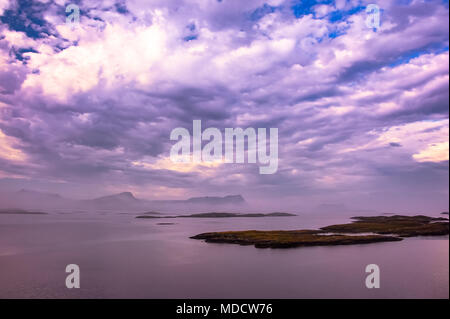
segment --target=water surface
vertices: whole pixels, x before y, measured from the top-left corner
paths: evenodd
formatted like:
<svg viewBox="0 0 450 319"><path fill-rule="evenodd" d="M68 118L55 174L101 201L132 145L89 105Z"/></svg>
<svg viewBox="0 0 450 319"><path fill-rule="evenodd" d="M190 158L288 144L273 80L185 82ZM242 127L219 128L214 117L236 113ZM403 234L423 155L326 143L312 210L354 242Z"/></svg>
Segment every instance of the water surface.
<svg viewBox="0 0 450 319"><path fill-rule="evenodd" d="M38 216L20 215L0 215L0 298L449 298L449 251L448 236L409 238L401 242L392 242L363 245L295 248L289 249L257 249L252 246L242 246L226 244L212 244L188 238L201 232L235 230L274 230L315 228L337 223L348 222L350 216L303 214L293 217L239 218L217 218L135 219L136 214L117 212L84 212L60 211ZM78 264L81 271L81 289L67 289L65 285L65 267L69 264ZM365 266L374 263L381 269L381 289L367 289L365 285ZM169 221L174 225L157 225Z"/></svg>

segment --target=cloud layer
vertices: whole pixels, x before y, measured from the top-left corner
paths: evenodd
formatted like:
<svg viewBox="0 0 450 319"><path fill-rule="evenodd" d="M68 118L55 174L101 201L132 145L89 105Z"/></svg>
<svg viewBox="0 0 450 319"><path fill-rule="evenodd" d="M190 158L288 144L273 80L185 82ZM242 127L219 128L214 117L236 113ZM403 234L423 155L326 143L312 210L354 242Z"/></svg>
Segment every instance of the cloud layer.
<svg viewBox="0 0 450 319"><path fill-rule="evenodd" d="M0 189L35 188L58 192L74 197L92 196L127 190L150 199L241 193L253 203L299 209L309 209L321 203L345 204L352 207L386 210L441 210L448 206L449 74L448 37L448 3L440 1L376 1L381 10L381 27L375 30L366 27L365 1L307 1L259 0L239 1L227 0L101 1L78 1L81 11L80 23L75 29L66 24L65 1L1 1L0 7ZM170 162L170 131L177 127L192 128L192 120L201 119L203 127L216 127L223 131L227 127L279 128L279 168L275 175L259 175L257 164L184 164Z"/></svg>

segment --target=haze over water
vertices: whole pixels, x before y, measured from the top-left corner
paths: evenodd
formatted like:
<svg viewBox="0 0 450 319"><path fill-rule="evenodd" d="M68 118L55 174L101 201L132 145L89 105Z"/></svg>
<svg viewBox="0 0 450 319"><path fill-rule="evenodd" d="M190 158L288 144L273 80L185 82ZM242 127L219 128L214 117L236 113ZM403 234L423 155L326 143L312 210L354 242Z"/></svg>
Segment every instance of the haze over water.
<svg viewBox="0 0 450 319"><path fill-rule="evenodd" d="M189 238L203 232L258 229L263 230L311 229L350 221L350 216L391 214L438 216L449 207L449 6L448 0L123 0L118 1L0 0L0 298L117 298L240 298L449 298L449 236L405 238L401 241L361 245L268 249L230 244L213 244ZM274 212L298 213L295 217L135 219L136 214L152 210L169 215L208 212L235 212L233 208L243 213ZM293 243L283 237L264 240L263 245L354 243L356 238L328 238L302 233L302 240ZM448 233L447 224L410 226L408 219L399 218L397 226L407 235ZM367 289L365 267L377 263L381 272L381 289ZM81 289L66 289L66 268L70 264L80 265ZM3 213L10 208L47 212L40 215ZM365 236L360 241L398 240ZM392 227L376 224L372 231Z"/></svg>
<svg viewBox="0 0 450 319"><path fill-rule="evenodd" d="M207 243L188 238L202 232L233 230L311 229L332 224L345 222L358 213L346 214L341 217L331 214L299 214L293 217L249 218L188 218L166 219L135 219L136 214L117 212L83 212L55 211L45 215L0 215L0 298L288 298L449 298L449 253L448 236L408 238L402 241L362 245L294 248L290 249L257 249L252 246ZM365 285L365 266L374 263L379 265L381 273L381 289L367 289ZM80 266L81 288L68 290L65 286L65 266L73 263ZM170 222L174 225L157 225L162 222Z"/></svg>

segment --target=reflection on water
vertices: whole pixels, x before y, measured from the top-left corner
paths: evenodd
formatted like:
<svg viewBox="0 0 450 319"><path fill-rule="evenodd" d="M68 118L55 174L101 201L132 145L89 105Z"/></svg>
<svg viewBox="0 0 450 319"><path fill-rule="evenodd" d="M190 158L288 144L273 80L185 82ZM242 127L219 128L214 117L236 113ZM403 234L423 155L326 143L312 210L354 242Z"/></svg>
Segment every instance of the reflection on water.
<svg viewBox="0 0 450 319"><path fill-rule="evenodd" d="M188 237L202 232L252 229L259 230L310 229L349 221L348 216L343 217L301 214L295 217L249 218L184 218L170 220L171 225L157 225L167 220L156 219L148 220L134 218L135 214L114 213L52 212L48 215L33 216L0 215L0 298L32 297L37 298L233 298L449 298L449 253L448 236L409 238L404 241L351 246L309 247L278 250L274 249L257 249L253 247L223 244L208 244ZM72 263L81 266L81 288L69 290L65 286L65 266ZM373 263L379 265L381 272L381 289L367 289L365 285L365 266Z"/></svg>

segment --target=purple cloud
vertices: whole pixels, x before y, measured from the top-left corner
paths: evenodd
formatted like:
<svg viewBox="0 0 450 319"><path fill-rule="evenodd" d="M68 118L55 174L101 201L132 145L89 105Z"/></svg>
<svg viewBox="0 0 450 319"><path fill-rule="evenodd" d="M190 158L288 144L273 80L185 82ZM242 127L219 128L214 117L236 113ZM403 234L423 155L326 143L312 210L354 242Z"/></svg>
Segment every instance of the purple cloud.
<svg viewBox="0 0 450 319"><path fill-rule="evenodd" d="M15 24L1 18L0 57L0 185L2 189L32 187L79 197L128 190L148 199L241 193L253 203L309 210L325 201L383 210L402 209L443 209L448 206L448 101L449 97L448 30L448 6L439 1L416 1L410 4L391 1L378 1L383 14L381 27L375 32L365 25L366 12L351 1L311 7L312 12L299 15L291 10L291 1L194 1L125 1L113 6L85 0L80 6L82 14L79 27L73 30L65 25L64 2L57 1L25 10L28 15ZM260 176L256 165L235 164L181 166L168 161L171 144L170 131L177 126L192 129L193 119L200 119L204 127L216 127L223 131L227 127L277 127L279 131L279 168L274 176ZM19 8L12 2L0 8L0 16L14 16ZM25 48L19 57L12 53Z"/></svg>

